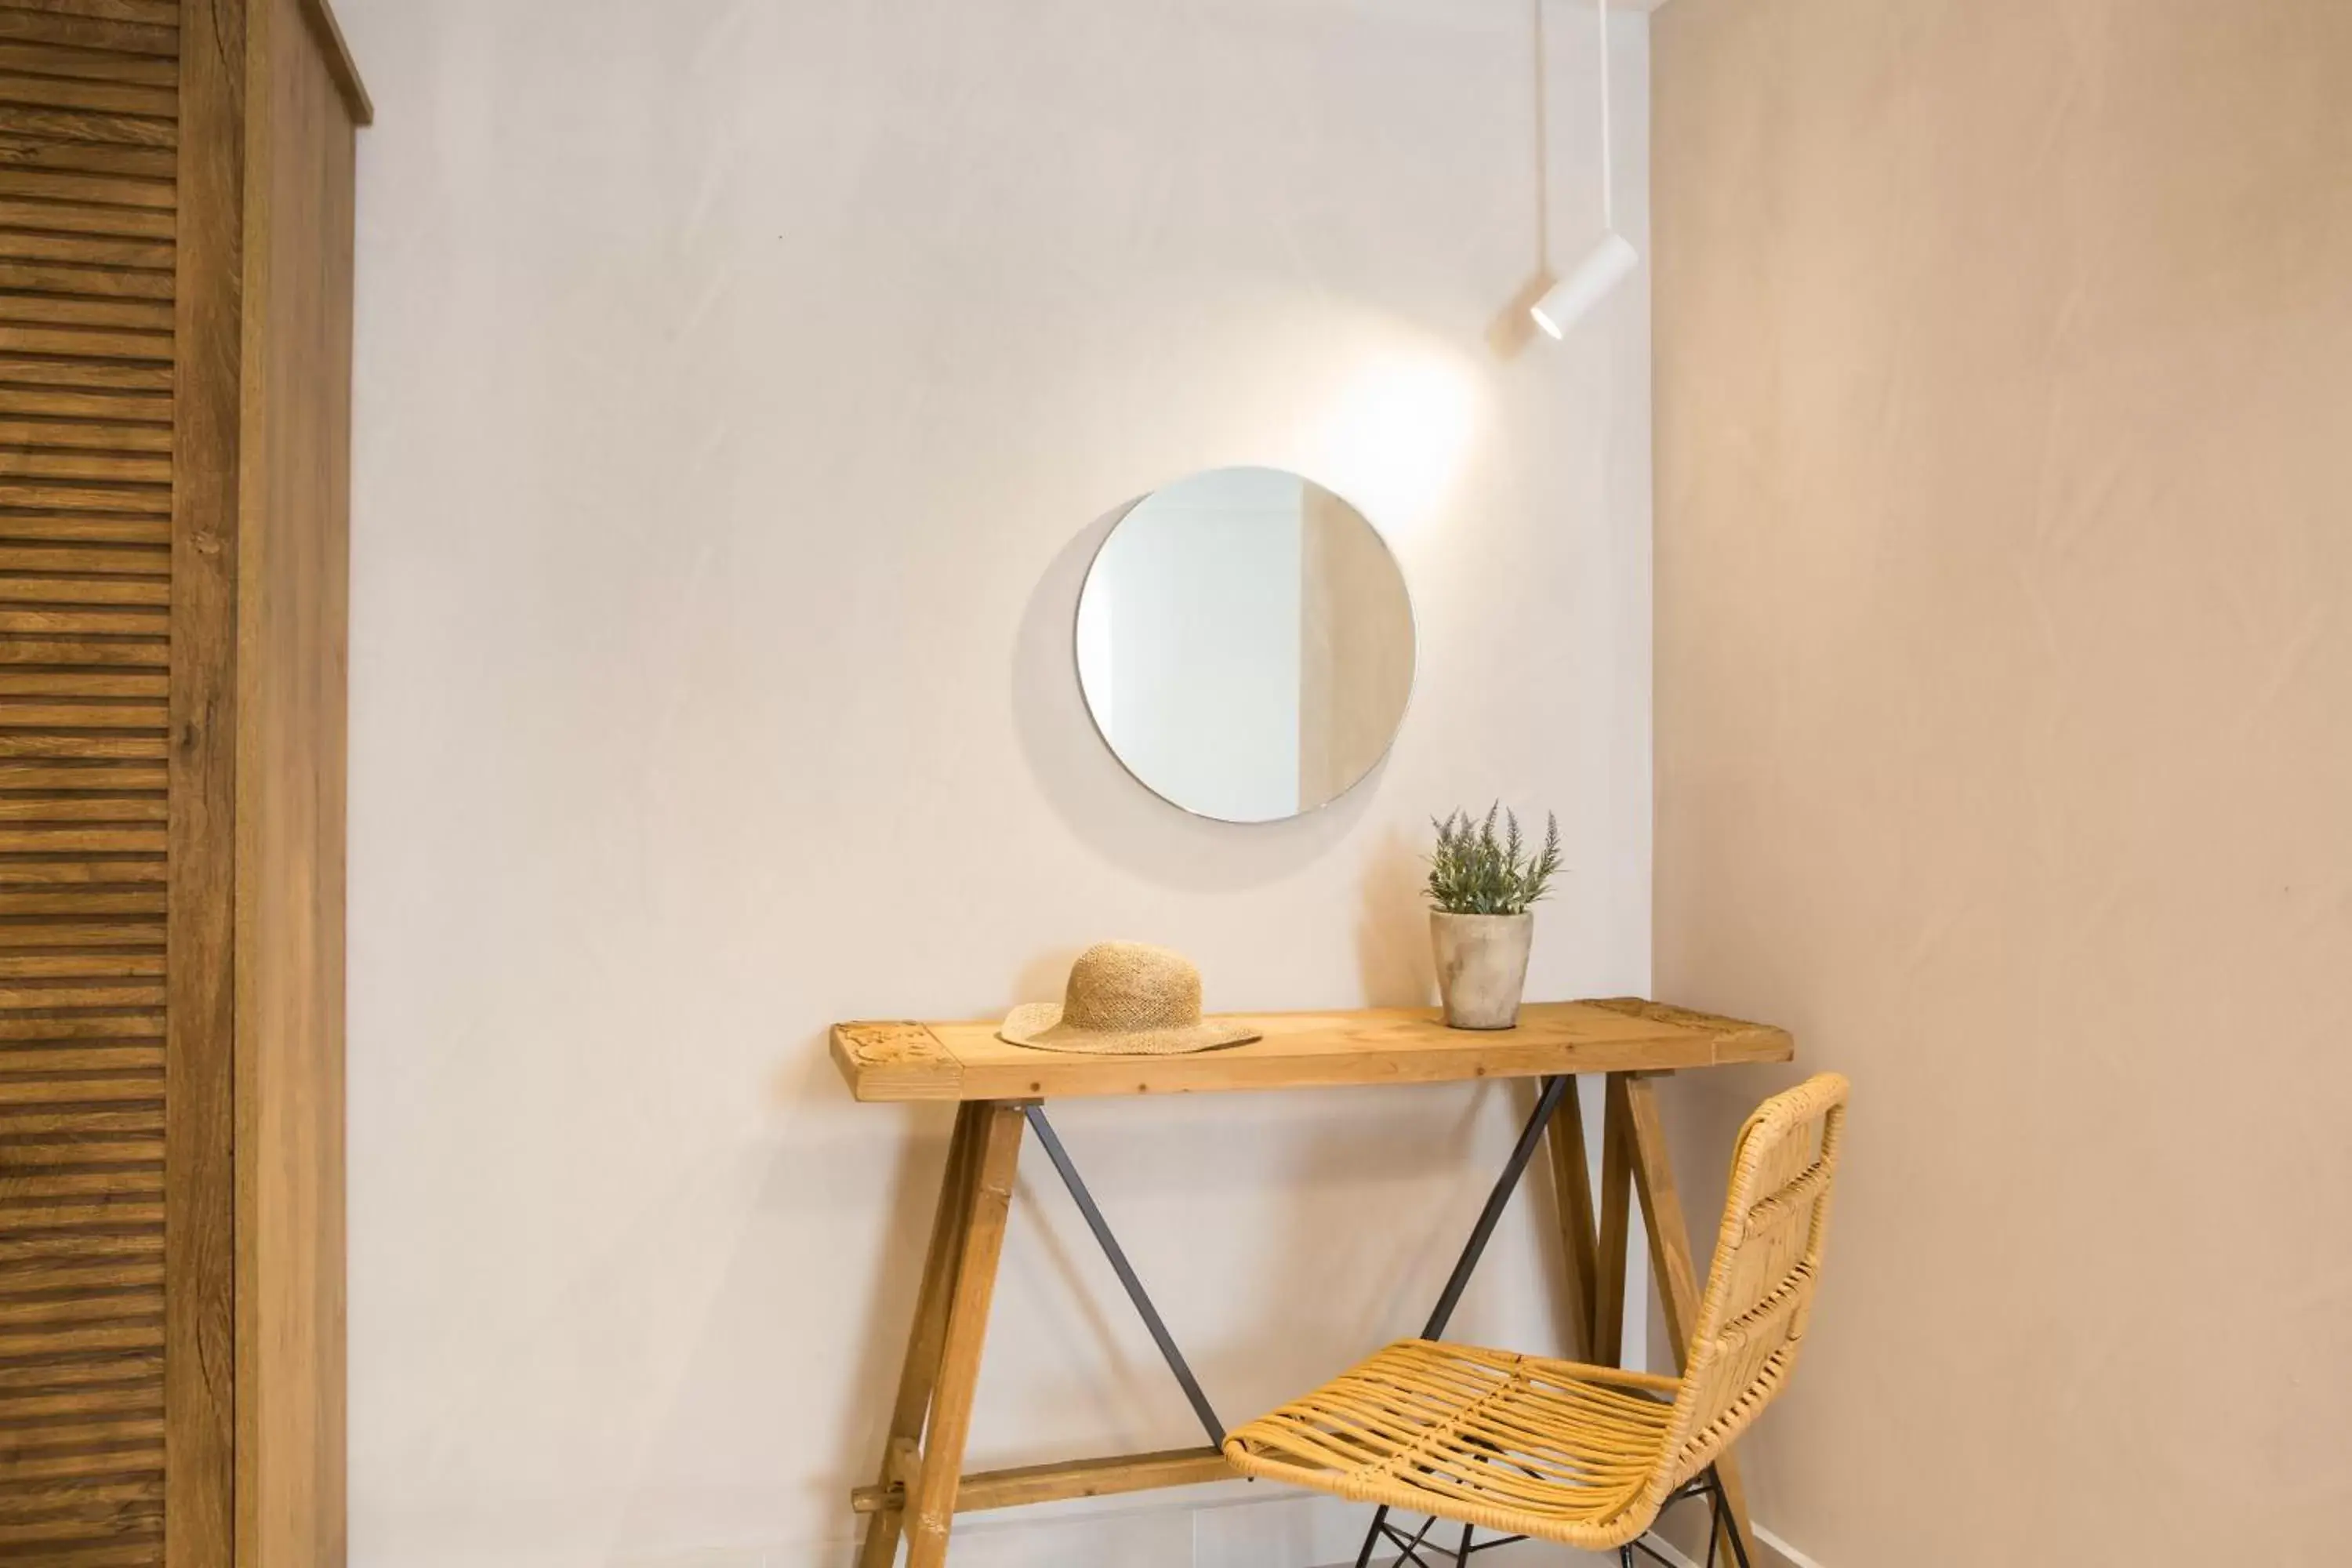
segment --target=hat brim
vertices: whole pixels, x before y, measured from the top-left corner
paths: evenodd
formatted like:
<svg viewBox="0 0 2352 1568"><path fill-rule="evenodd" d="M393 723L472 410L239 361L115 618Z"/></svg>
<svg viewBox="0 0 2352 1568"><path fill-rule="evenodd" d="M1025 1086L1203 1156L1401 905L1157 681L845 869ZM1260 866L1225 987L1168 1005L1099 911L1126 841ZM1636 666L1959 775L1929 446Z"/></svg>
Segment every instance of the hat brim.
<svg viewBox="0 0 2352 1568"><path fill-rule="evenodd" d="M1125 1056L1162 1056L1202 1052L1245 1043L1263 1037L1260 1031L1234 1021L1209 1019L1181 1028L1129 1031L1092 1030L1064 1025L1062 1004L1044 1003L1015 1006L998 1029L998 1037L1015 1046L1066 1053Z"/></svg>

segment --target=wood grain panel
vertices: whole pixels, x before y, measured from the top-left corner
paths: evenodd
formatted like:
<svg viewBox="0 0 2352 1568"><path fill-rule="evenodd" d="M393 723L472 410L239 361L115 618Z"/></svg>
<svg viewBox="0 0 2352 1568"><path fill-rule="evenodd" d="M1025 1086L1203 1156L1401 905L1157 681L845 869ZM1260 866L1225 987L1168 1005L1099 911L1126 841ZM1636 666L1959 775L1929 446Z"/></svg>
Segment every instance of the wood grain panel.
<svg viewBox="0 0 2352 1568"><path fill-rule="evenodd" d="M16 73L173 88L178 81L177 61L35 43L0 42L0 68ZM176 101L172 111L176 116Z"/></svg>
<svg viewBox="0 0 2352 1568"><path fill-rule="evenodd" d="M79 16L148 23L163 27L178 28L180 22L178 0L0 0L8 9L63 16Z"/></svg>
<svg viewBox="0 0 2352 1568"><path fill-rule="evenodd" d="M87 237L0 227L0 259L31 262L58 262L81 267L148 270L168 274L174 264L173 248L168 242ZM29 378L0 369L0 380L19 381ZM169 391L168 382L155 389Z"/></svg>
<svg viewBox="0 0 2352 1568"><path fill-rule="evenodd" d="M169 737L174 311L177 0L22 0L0 4L0 1558L88 1568L150 1568L163 1562L167 1402L163 1363L171 1297L166 1257Z"/></svg>
<svg viewBox="0 0 2352 1568"><path fill-rule="evenodd" d="M1591 1072L1662 1072L1734 1062L1787 1061L1793 1057L1793 1040L1781 1029L1628 999L1525 1005L1517 1028L1495 1031L1449 1030L1434 1008L1219 1016L1246 1022L1261 1037L1241 1045L1188 1055L1155 1057L1087 1056L1034 1050L1000 1040L995 1021L963 1023L845 1022L832 1030L832 1056L858 1100L970 1100L1280 1089L1386 1083L1425 1083Z"/></svg>
<svg viewBox="0 0 2352 1568"><path fill-rule="evenodd" d="M77 0L48 0L47 5L21 3L0 6L0 40L65 46L149 57L175 58L180 54L180 30L163 5L145 11L134 20L92 15ZM87 0L89 5L103 5L107 0Z"/></svg>
<svg viewBox="0 0 2352 1568"><path fill-rule="evenodd" d="M167 1480L165 1556L173 1568L235 1568L236 1555L236 1089L233 946L235 885L236 594L244 320L241 306L247 72L245 0L187 0L181 83L175 293L173 582L170 771L172 885L167 1054L166 1421L172 1463Z"/></svg>
<svg viewBox="0 0 2352 1568"><path fill-rule="evenodd" d="M128 146L12 134L0 128L0 166L71 170L128 174L167 180L173 177L177 153L172 149Z"/></svg>
<svg viewBox="0 0 2352 1568"><path fill-rule="evenodd" d="M346 630L354 150L353 112L305 0L248 0L249 113L257 118L247 174L245 450L239 548L236 1002L238 1085L238 1557L249 1568L303 1568L341 1562L345 1478L342 1083Z"/></svg>
<svg viewBox="0 0 2352 1568"><path fill-rule="evenodd" d="M154 86L124 83L118 79L19 71L0 57L0 104L84 110L101 114L131 116L170 124L177 119L176 83ZM85 139L110 140L102 136Z"/></svg>

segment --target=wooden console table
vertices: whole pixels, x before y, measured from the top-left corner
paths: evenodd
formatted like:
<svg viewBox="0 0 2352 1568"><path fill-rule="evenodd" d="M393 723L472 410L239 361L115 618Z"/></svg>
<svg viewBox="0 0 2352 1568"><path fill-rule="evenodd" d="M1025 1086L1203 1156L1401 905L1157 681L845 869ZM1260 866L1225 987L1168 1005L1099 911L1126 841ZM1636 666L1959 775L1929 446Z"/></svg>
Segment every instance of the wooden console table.
<svg viewBox="0 0 2352 1568"><path fill-rule="evenodd" d="M1426 1008L1249 1016L1262 1039L1193 1056L1129 1058L1055 1054L997 1039L994 1024L844 1023L832 1030L832 1056L859 1101L953 1101L959 1109L878 1480L853 1493L853 1509L869 1518L858 1568L889 1568L903 1531L911 1568L940 1568L955 1513L1071 1498L1196 1484L1232 1478L1217 1446L962 1475L961 1466L1023 1131L1034 1127L1213 1438L1223 1430L1045 1116L1042 1102L1061 1098L1543 1079L1543 1094L1431 1321L1440 1331L1538 1142L1548 1143L1567 1261L1566 1298L1577 1358L1613 1366L1620 1359L1633 1193L1638 1188L1661 1303L1678 1365L1701 1291L1654 1097L1655 1076L1717 1065L1790 1061L1794 1046L1785 1031L1634 999L1529 1005L1517 1029L1483 1034L1449 1030ZM1575 1074L1608 1075L1599 1203L1591 1190ZM1727 1525L1755 1555L1738 1467L1727 1453L1718 1466L1730 1503Z"/></svg>

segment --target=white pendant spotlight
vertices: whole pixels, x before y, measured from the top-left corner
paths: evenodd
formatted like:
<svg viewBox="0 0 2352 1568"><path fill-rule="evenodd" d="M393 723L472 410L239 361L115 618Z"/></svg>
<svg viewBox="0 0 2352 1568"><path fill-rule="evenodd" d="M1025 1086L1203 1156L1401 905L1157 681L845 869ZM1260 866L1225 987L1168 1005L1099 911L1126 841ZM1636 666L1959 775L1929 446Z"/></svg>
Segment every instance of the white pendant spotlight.
<svg viewBox="0 0 2352 1568"><path fill-rule="evenodd" d="M1610 81L1608 0L1598 0L1601 84L1601 155L1603 233L1579 261L1529 309L1535 324L1553 339L1559 339L1638 267L1640 257L1631 243L1613 227L1613 165Z"/></svg>

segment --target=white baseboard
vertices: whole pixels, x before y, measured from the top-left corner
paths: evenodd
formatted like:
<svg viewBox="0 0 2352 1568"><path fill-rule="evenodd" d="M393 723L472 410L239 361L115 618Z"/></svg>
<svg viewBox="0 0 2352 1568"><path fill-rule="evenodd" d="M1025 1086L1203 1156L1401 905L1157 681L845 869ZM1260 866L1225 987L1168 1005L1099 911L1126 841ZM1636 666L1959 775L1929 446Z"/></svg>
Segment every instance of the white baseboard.
<svg viewBox="0 0 2352 1568"><path fill-rule="evenodd" d="M1777 1534L1759 1524L1751 1526L1759 1542L1780 1554L1793 1568L1823 1568L1822 1564L1799 1550Z"/></svg>
<svg viewBox="0 0 2352 1568"><path fill-rule="evenodd" d="M1795 1548L1776 1533L1751 1521L1751 1528L1757 1542L1777 1556L1778 1561L1755 1564L1755 1568L1823 1568L1821 1563ZM1653 1545L1680 1568L1702 1568L1699 1563L1670 1542L1653 1538Z"/></svg>
<svg viewBox="0 0 2352 1568"><path fill-rule="evenodd" d="M1286 1489L1223 1485L1202 1490L1212 1495L1180 1505L1113 1500L964 1516L956 1522L952 1556L956 1568L1322 1568L1352 1565L1369 1519L1362 1506ZM630 1564L627 1568L850 1568L856 1552L853 1543L838 1542L802 1548L707 1552ZM1479 1568L1613 1568L1613 1561L1531 1542L1477 1554Z"/></svg>
<svg viewBox="0 0 2352 1568"><path fill-rule="evenodd" d="M1350 1568L1369 1520L1362 1506L1286 1489L1227 1482L1205 1489L1181 1504L1136 1499L1107 1499L961 1517L955 1529L953 1560L959 1568ZM799 1547L740 1547L634 1560L615 1568L851 1568L856 1552L854 1542ZM1593 1555L1542 1542L1525 1542L1477 1553L1478 1568L1614 1568L1614 1554ZM1760 1526L1758 1539L1782 1561L1756 1568L1822 1568L1820 1564ZM1700 1568L1667 1544L1664 1551L1683 1568Z"/></svg>

